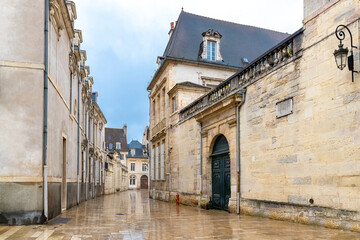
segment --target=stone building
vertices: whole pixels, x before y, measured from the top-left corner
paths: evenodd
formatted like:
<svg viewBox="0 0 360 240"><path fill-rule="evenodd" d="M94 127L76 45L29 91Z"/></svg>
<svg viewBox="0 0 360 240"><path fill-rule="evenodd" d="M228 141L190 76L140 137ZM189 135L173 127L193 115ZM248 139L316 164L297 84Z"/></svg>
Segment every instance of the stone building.
<svg viewBox="0 0 360 240"><path fill-rule="evenodd" d="M146 146L141 144L138 140L133 140L129 143L128 147L129 151L127 157L127 162L129 179L128 183L129 189L148 189L148 156L146 153Z"/></svg>
<svg viewBox="0 0 360 240"><path fill-rule="evenodd" d="M81 50L82 36L81 31L74 29L74 22L77 17L74 2L60 0L23 2L16 0L3 2L0 11L0 27L2 34L0 40L0 112L0 223L13 225L42 223L58 215L64 210L102 193L103 186L104 138L104 128L106 120L97 103L97 93L92 93L93 80L89 75L91 70L86 64L86 51Z"/></svg>
<svg viewBox="0 0 360 240"><path fill-rule="evenodd" d="M106 194L112 193L120 191L124 191L128 189L128 181L127 156L128 152L127 137L127 128L126 124L121 128L105 128L105 146L107 151L106 172L106 179L105 184Z"/></svg>
<svg viewBox="0 0 360 240"><path fill-rule="evenodd" d="M181 11L176 25L171 22L170 38L163 55L158 58L159 67L148 87L150 104L150 128L149 144L151 191L150 195L154 198L168 200L170 195L174 198L177 192L184 192L188 196L199 198L199 180L198 175L199 167L188 169L186 162L199 163L199 137L200 125L194 118L179 126L179 112L186 106L240 70L244 68L259 55L286 38L288 34L273 31L204 17ZM188 151L186 147L188 143L196 149ZM188 142L184 143L182 138L186 135ZM183 175L179 179L180 171ZM180 149L174 145L179 144ZM172 140L178 139L179 143Z"/></svg>
<svg viewBox="0 0 360 240"><path fill-rule="evenodd" d="M360 10L359 0L338 0L320 1L304 0L304 16L302 28L279 43L261 53L246 66L210 91L180 110L177 121L166 127L179 133L176 138L170 136L169 146L166 150L177 157L170 157L165 164L173 182L169 191L171 195L175 192L180 192L180 201L242 213L329 227L360 231L360 216L358 210L360 194L359 186L360 146L359 112L360 102L359 68ZM333 52L338 48L339 41L334 32L338 25L345 25L352 33L353 45L357 48L351 48L350 35L344 28L345 37L340 42L354 54L354 82L352 82L352 72L347 69L340 71L335 64Z"/></svg>
<svg viewBox="0 0 360 240"><path fill-rule="evenodd" d="M108 153L106 162L105 163L105 194L109 194L121 191L125 191L128 190L128 172L127 165L123 164L120 160L120 158L119 154L115 151L115 152Z"/></svg>

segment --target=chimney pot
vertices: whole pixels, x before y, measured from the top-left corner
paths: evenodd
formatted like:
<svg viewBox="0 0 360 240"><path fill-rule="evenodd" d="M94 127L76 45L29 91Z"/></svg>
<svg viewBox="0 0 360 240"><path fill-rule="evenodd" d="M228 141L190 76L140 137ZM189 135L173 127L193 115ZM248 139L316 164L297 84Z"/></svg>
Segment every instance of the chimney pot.
<svg viewBox="0 0 360 240"><path fill-rule="evenodd" d="M174 28L174 22L171 22L170 24L171 26L172 31Z"/></svg>

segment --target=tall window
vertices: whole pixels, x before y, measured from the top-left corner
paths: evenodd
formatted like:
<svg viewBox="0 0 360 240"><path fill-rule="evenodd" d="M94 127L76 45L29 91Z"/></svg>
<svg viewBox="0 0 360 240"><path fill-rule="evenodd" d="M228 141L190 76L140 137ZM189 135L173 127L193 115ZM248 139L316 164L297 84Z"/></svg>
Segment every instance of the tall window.
<svg viewBox="0 0 360 240"><path fill-rule="evenodd" d="M151 151L150 156L151 154L150 163L150 174L151 180L154 180L154 175L155 177L154 172L155 172L154 169L155 169L154 166L154 153L155 147L154 145L151 149Z"/></svg>
<svg viewBox="0 0 360 240"><path fill-rule="evenodd" d="M120 142L116 142L116 150L120 150L121 145Z"/></svg>
<svg viewBox="0 0 360 240"><path fill-rule="evenodd" d="M171 100L172 112L172 113L176 111L177 111L177 97L175 96L173 96Z"/></svg>
<svg viewBox="0 0 360 240"><path fill-rule="evenodd" d="M109 143L109 150L112 150L113 148L113 144L111 143Z"/></svg>
<svg viewBox="0 0 360 240"><path fill-rule="evenodd" d="M155 155L155 180L158 180L159 178L159 146L160 145L156 146Z"/></svg>
<svg viewBox="0 0 360 240"><path fill-rule="evenodd" d="M142 166L142 171L147 171L148 169L148 165L145 163L143 163Z"/></svg>
<svg viewBox="0 0 360 240"><path fill-rule="evenodd" d="M135 171L135 163L131 163L131 171Z"/></svg>
<svg viewBox="0 0 360 240"><path fill-rule="evenodd" d="M131 177L130 175L130 185L135 185L136 176L132 175Z"/></svg>
<svg viewBox="0 0 360 240"><path fill-rule="evenodd" d="M216 43L212 41L207 41L207 60L214 61L215 61L215 45Z"/></svg>
<svg viewBox="0 0 360 240"><path fill-rule="evenodd" d="M165 142L163 141L160 147L160 179L164 180L165 179L164 172L164 164L165 154L165 150L164 145L165 147Z"/></svg>

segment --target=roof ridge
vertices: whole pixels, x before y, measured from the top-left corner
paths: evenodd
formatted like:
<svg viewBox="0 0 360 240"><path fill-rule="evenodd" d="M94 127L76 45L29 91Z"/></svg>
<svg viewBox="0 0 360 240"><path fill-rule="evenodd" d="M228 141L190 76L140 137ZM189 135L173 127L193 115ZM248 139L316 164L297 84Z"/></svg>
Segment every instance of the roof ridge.
<svg viewBox="0 0 360 240"><path fill-rule="evenodd" d="M238 25L242 25L240 26L255 28L260 29L277 33L280 33L290 35L289 33L285 32L276 31L274 30L261 27L254 26L250 25L244 24L233 22L232 22L225 20L218 19L205 16L192 13L183 11L183 12L187 14L196 16L212 20L228 23Z"/></svg>

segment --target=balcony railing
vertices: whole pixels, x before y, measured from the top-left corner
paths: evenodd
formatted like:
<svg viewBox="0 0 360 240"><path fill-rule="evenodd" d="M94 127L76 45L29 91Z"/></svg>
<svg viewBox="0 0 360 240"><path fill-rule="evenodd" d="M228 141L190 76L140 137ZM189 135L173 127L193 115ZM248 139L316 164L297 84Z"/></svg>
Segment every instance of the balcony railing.
<svg viewBox="0 0 360 240"><path fill-rule="evenodd" d="M151 131L151 135L152 137L156 135L158 133L163 129L166 127L166 120L165 118L158 123L158 124L153 127Z"/></svg>
<svg viewBox="0 0 360 240"><path fill-rule="evenodd" d="M219 102L223 99L237 92L251 83L260 76L263 76L279 65L287 61L292 61L297 56L301 49L301 37L302 29L301 29L292 35L253 61L245 68L241 70L220 84L207 94L199 98L180 111L180 121L186 120L207 108Z"/></svg>

